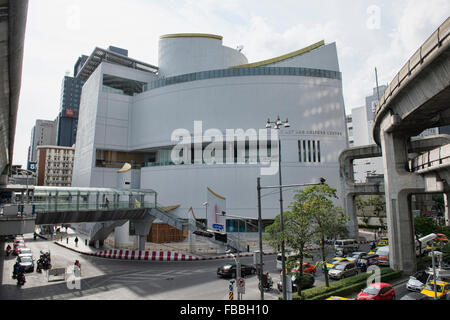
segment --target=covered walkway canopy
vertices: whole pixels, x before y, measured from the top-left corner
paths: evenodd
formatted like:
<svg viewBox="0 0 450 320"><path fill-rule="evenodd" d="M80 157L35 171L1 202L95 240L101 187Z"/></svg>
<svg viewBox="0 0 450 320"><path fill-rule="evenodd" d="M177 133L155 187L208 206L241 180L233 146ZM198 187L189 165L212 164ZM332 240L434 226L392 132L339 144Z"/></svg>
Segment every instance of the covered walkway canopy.
<svg viewBox="0 0 450 320"><path fill-rule="evenodd" d="M78 211L93 210L110 210L127 209L150 208L155 208L157 194L154 190L148 189L117 189L111 188L73 187L30 186L25 190L10 190L15 193L12 197L12 203L21 204L30 204L34 205L34 212Z"/></svg>

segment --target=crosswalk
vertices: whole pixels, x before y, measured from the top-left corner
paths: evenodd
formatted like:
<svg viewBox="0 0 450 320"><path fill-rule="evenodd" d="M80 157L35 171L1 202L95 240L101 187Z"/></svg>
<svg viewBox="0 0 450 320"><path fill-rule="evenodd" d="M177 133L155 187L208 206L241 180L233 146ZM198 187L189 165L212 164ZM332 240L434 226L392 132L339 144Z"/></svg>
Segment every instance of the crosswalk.
<svg viewBox="0 0 450 320"><path fill-rule="evenodd" d="M120 284L129 285L138 284L146 282L156 281L161 280L175 280L176 278L192 276L198 274L210 273L212 269L200 268L199 269L189 270L176 269L150 270L139 271L135 272L131 271L113 275L100 278L98 283L95 278L91 279L84 279L88 284L98 286L106 284Z"/></svg>

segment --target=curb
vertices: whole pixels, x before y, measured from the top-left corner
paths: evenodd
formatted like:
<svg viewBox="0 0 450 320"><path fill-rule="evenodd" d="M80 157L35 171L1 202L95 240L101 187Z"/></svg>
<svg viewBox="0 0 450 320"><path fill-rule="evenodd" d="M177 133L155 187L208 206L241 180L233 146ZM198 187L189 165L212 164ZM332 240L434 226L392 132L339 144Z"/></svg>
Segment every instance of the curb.
<svg viewBox="0 0 450 320"><path fill-rule="evenodd" d="M55 241L54 243L60 246L75 252L91 256L110 259L131 260L158 261L192 261L209 260L228 259L232 257L224 255L225 256L207 257L199 257L180 253L171 251L148 251L112 249L107 249L103 251L97 252L86 252L75 249L71 247L66 246L60 243ZM245 254L239 255L239 257L248 257L253 256L253 253ZM264 253L264 255L271 255L275 253Z"/></svg>

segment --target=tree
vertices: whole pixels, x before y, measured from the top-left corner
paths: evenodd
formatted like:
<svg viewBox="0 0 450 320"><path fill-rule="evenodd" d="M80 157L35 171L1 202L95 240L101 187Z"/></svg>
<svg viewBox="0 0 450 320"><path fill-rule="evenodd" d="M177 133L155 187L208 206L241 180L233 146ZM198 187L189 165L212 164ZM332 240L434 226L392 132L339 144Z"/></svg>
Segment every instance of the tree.
<svg viewBox="0 0 450 320"><path fill-rule="evenodd" d="M281 233L280 222L280 216L275 217L274 223L266 228L265 230L268 234L267 238L272 246L273 247L279 247L283 241L286 245L294 250L297 255L299 263L299 275L303 275L303 261L306 253L305 250L306 244L312 240L314 231L311 227L311 213L308 206L304 203L298 201L294 201L288 206L292 211L283 212L284 224L284 229ZM302 285L297 285L298 293L301 295ZM303 277L298 276L297 279L303 279Z"/></svg>
<svg viewBox="0 0 450 320"><path fill-rule="evenodd" d="M343 212L342 208L334 205L333 200L338 198L335 189L326 184L322 184L305 188L302 192L298 192L294 197L295 201L303 204L304 210L309 213L310 221L315 237L320 241L322 262L325 266L326 255L325 250L325 239L328 237L336 238L339 236L344 236L348 233L347 226L348 217ZM324 269L326 286L329 287L328 271L326 267Z"/></svg>

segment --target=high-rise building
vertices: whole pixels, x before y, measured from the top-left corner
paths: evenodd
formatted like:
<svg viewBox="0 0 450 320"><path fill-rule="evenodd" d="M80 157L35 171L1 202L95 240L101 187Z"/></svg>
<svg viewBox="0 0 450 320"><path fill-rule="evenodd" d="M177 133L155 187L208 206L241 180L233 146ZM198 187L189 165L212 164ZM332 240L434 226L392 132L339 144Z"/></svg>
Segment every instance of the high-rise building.
<svg viewBox="0 0 450 320"><path fill-rule="evenodd" d="M373 93L365 98L365 105L363 106L352 109L352 114L347 116L347 127L350 147L354 147L374 144L373 133L372 135L374 116L379 98L388 87L384 85L373 89ZM370 159L360 159L354 160L354 176L356 182L366 182L367 176L374 175L383 174L382 158L372 158Z"/></svg>
<svg viewBox="0 0 450 320"><path fill-rule="evenodd" d="M261 175L263 185L278 185L278 140L267 136L266 119L288 118L291 128L281 128L283 184L317 183L322 176L335 189L340 189L338 162L339 153L348 147L341 75L335 43L326 44L322 41L302 49L268 60L250 63L240 50L222 46L222 36L202 34L175 34L162 36L159 45L159 67L153 66L97 47L78 74L85 82L82 93L74 169L73 187L117 187L120 181L118 170L127 163L131 164L132 187L158 191L158 203L162 205L180 205L173 213L184 217L190 208L196 212L206 210L202 205L206 200L208 187L226 198L226 214L257 220L256 180ZM261 210L264 221L272 221L279 212L279 198L275 195L264 197ZM174 136L178 131L186 134L185 146L177 153L176 147L182 146ZM226 231L235 232L236 219L229 216L225 225ZM212 149L205 141L212 132L215 142L224 141ZM289 189L284 192L286 207L293 198L295 190ZM268 141L276 150L269 154L266 148ZM251 230L250 224L245 223L241 231ZM173 154L182 155L183 160L175 159ZM194 144L188 143L192 136ZM241 139L235 136L242 132Z"/></svg>
<svg viewBox="0 0 450 320"><path fill-rule="evenodd" d="M37 165L37 186L71 186L72 180L72 174L75 149L71 147L51 146L38 146Z"/></svg>
<svg viewBox="0 0 450 320"><path fill-rule="evenodd" d="M76 141L76 134L78 122L78 116L82 87L85 82L76 77L77 74L89 57L82 54L77 60L74 66L74 75L72 76L66 75L63 80L61 88L60 109L56 120L57 124L57 145L61 146L72 147Z"/></svg>
<svg viewBox="0 0 450 320"><path fill-rule="evenodd" d="M28 162L37 162L37 147L43 145L56 145L56 133L57 129L56 125L56 121L46 120L36 120L35 126L32 128L30 146L28 152L29 157L28 158Z"/></svg>

